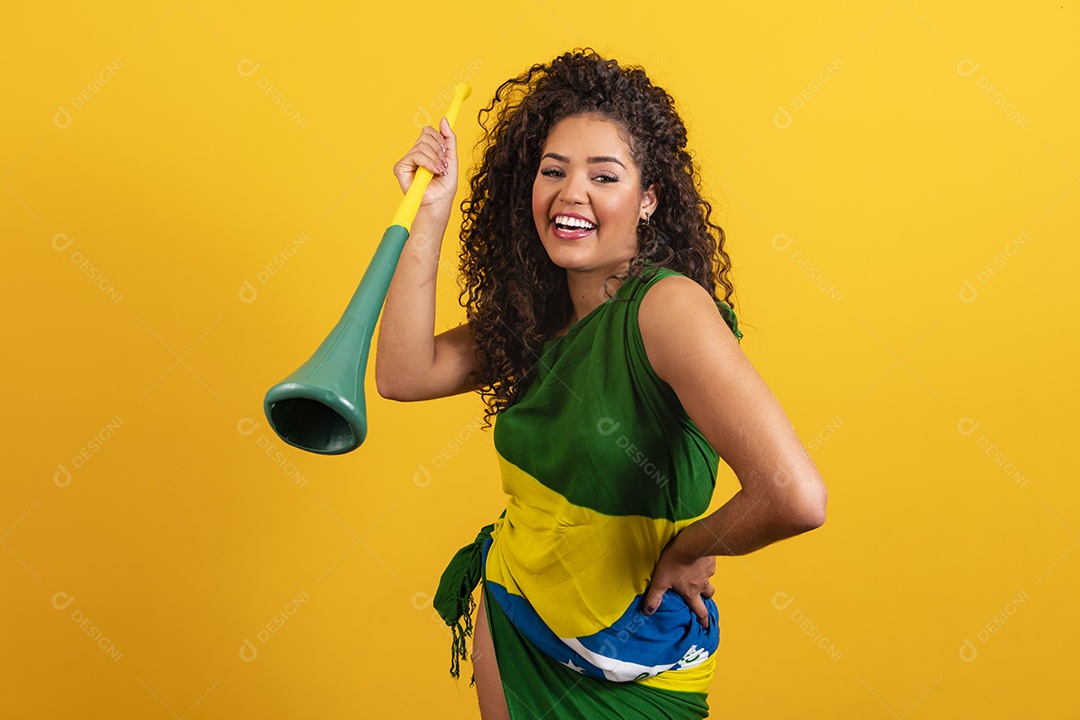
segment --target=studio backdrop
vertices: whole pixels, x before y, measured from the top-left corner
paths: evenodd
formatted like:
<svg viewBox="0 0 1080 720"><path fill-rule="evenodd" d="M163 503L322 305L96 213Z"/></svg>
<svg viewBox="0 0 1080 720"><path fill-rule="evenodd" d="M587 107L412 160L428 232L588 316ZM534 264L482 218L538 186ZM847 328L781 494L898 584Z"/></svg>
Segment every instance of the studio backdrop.
<svg viewBox="0 0 1080 720"><path fill-rule="evenodd" d="M367 379L368 437L358 451L319 457L282 443L263 417L263 394L311 355L342 313L402 195L390 170L427 124L437 125L459 81L474 87L457 122L463 181L482 133L476 117L503 80L578 46L642 67L678 101L704 191L726 232L744 351L777 396L829 486L828 518L822 529L716 565L722 641L710 701L714 718L1076 718L1079 712L1080 493L1076 479L1080 140L1077 132L1080 11L1076 3L982 4L894 0L836 5L618 2L236 4L163 0L125 4L9 3L0 22L5 110L0 145L0 288L4 306L0 716L24 718L478 718L475 689L449 677L451 635L431 605L440 574L453 553L505 507L495 455L476 394L420 403L388 402ZM457 292L458 214L445 240L438 282L437 331L464 322ZM724 503L740 485L723 464L712 507Z"/></svg>

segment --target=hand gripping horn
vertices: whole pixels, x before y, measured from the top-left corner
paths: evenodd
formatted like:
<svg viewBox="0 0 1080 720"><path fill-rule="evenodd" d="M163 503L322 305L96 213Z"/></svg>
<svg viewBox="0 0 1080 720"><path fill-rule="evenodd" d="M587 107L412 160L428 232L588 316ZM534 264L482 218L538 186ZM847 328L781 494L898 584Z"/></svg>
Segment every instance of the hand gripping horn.
<svg viewBox="0 0 1080 720"><path fill-rule="evenodd" d="M427 168L419 167L409 188L398 208L391 224L385 231L372 259L340 320L309 360L281 382L269 389L264 399L264 412L272 428L286 443L310 452L332 455L352 451L364 442L367 432L364 382L372 335L387 294L391 280L425 190L434 175ZM463 102L472 93L469 83L461 82L455 86L453 97L445 115L452 127Z"/></svg>

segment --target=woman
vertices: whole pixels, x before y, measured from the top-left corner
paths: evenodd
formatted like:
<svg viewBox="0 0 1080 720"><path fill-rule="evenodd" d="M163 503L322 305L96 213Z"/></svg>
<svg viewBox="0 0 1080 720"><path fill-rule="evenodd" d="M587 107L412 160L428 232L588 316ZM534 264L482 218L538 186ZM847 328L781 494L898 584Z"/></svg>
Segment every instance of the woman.
<svg viewBox="0 0 1080 720"><path fill-rule="evenodd" d="M712 578L716 555L740 555L823 524L826 498L823 482L776 399L742 353L722 229L710 221L711 206L700 195L684 129L671 97L637 68L624 68L589 51L574 51L505 82L480 115L488 137L463 210L461 263L467 323L434 336L435 288L441 242L457 187L457 138L443 119L438 130L428 127L394 170L403 191L421 166L434 172L386 299L375 359L379 394L397 400L422 400L477 390L485 402L508 498L505 513L455 556L440 582L435 606L454 631L452 674L471 634L472 589L483 579L473 647L474 678L484 719L542 717L699 718L708 715L706 697L720 637ZM721 508L707 516L720 456L734 469L743 488Z"/></svg>

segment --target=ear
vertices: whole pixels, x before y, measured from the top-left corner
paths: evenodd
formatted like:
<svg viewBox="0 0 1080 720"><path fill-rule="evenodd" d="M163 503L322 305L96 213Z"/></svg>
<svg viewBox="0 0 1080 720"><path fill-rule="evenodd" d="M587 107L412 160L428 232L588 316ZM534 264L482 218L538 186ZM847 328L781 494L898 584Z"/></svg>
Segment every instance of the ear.
<svg viewBox="0 0 1080 720"><path fill-rule="evenodd" d="M641 220L645 220L647 216L650 216L655 213L658 203L660 192L660 188L657 183L653 183L642 193L641 207L639 217Z"/></svg>

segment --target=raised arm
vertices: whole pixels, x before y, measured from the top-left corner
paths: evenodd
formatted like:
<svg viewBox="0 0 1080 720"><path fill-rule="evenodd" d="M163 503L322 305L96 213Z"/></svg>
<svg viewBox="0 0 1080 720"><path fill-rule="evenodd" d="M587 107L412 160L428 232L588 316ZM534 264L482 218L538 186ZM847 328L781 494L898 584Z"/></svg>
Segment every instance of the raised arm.
<svg viewBox="0 0 1080 720"><path fill-rule="evenodd" d="M713 590L708 581L717 555L740 555L817 527L824 523L827 494L822 478L775 396L748 360L707 292L690 278L674 276L658 281L643 298L639 313L639 325L648 358L658 376L672 386L691 419L722 458L735 471L742 489L714 513L686 527L668 546L657 565L645 608L657 606L664 591L670 587L684 597L700 618L708 619L699 594L710 598Z"/></svg>
<svg viewBox="0 0 1080 720"><path fill-rule="evenodd" d="M375 366L376 385L380 396L401 401L417 401L453 395L473 389L467 382L467 376L478 368L475 339L466 325L434 335L436 284L439 271L441 243L448 223L457 186L458 167L455 135L443 118L439 131L425 126L415 146L393 168L403 193L411 184L418 166L432 170L434 176L425 193L389 287L378 331Z"/></svg>

